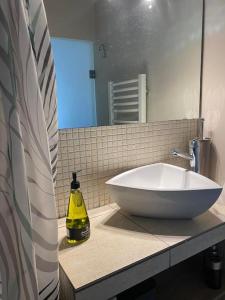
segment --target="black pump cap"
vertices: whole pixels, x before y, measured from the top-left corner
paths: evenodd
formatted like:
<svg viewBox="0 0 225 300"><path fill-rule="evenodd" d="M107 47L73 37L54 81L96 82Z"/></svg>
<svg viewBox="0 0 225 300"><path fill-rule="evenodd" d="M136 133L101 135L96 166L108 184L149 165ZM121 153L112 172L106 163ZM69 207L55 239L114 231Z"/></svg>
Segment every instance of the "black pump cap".
<svg viewBox="0 0 225 300"><path fill-rule="evenodd" d="M77 174L78 173L74 172L72 173L73 179L73 181L71 183L71 189L76 189L80 188L80 183L81 182L77 181Z"/></svg>

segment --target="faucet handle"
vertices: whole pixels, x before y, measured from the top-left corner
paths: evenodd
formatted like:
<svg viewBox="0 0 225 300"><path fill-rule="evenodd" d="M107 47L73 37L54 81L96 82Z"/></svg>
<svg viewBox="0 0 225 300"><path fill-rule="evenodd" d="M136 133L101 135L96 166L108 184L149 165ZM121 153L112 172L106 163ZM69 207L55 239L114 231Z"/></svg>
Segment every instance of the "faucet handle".
<svg viewBox="0 0 225 300"><path fill-rule="evenodd" d="M189 141L189 148L192 149L194 148L195 143L196 139L194 138L190 140Z"/></svg>
<svg viewBox="0 0 225 300"><path fill-rule="evenodd" d="M189 151L190 155L193 155L195 151L195 149L197 145L197 139L195 138L189 141Z"/></svg>

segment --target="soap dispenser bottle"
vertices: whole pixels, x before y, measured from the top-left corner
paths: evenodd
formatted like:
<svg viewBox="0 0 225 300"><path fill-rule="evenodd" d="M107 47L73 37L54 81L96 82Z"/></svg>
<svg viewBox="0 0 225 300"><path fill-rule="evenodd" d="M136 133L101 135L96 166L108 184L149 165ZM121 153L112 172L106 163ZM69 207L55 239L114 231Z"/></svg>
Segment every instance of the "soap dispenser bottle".
<svg viewBox="0 0 225 300"><path fill-rule="evenodd" d="M75 245L85 241L89 238L90 234L90 224L84 200L82 194L80 190L80 184L78 180L77 182L77 175L75 171L72 175L73 175L73 179L71 183L71 188L68 207L66 219L67 239L68 243L72 245Z"/></svg>

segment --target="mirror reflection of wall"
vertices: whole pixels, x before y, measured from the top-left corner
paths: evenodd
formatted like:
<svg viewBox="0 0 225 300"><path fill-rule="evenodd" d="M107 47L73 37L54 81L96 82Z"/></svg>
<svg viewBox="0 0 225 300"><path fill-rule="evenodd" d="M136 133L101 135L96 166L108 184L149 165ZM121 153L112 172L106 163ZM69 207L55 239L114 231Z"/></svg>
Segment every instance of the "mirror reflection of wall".
<svg viewBox="0 0 225 300"><path fill-rule="evenodd" d="M126 123L177 119L192 118L197 118L199 113L200 75L201 52L202 0L77 0L44 0L51 34L56 67L59 108L59 128L66 128L110 125L114 121L121 121L121 124ZM140 89L140 83L138 79L140 74L144 74L146 78L146 92ZM115 85L114 89L121 90L110 95L110 81ZM89 78L95 74L89 70L95 70L96 78ZM85 46L90 49L83 50ZM129 81L124 85L120 83ZM115 122L112 124L120 124L120 122Z"/></svg>

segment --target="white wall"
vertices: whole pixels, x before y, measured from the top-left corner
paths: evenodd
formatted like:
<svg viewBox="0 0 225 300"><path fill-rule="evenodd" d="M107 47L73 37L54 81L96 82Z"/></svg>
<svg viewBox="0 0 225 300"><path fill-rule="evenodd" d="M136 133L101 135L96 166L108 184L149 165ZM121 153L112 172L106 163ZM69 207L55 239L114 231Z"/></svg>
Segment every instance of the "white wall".
<svg viewBox="0 0 225 300"><path fill-rule="evenodd" d="M205 119L205 136L210 136L213 140L213 150L211 156L211 177L225 188L225 0L206 0L206 34L205 43L203 89L203 116ZM221 203L225 204L225 192L223 192L221 199Z"/></svg>
<svg viewBox="0 0 225 300"><path fill-rule="evenodd" d="M51 36L57 37L61 37L75 39L89 40L93 41L95 38L95 25L94 4L95 0L44 0L48 22L49 27Z"/></svg>

